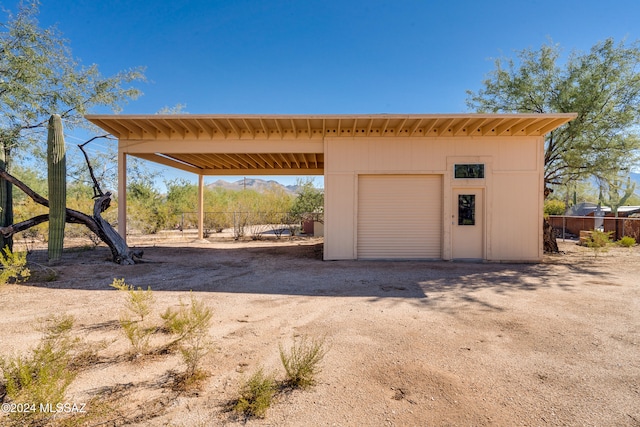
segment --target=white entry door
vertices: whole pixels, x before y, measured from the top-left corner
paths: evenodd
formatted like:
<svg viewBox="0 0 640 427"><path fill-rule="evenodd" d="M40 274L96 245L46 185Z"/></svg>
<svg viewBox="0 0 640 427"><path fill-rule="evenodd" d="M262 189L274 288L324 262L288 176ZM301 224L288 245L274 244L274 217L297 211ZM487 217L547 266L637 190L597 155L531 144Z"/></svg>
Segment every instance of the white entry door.
<svg viewBox="0 0 640 427"><path fill-rule="evenodd" d="M483 227L484 223L483 212L483 189L466 188L464 189L454 189L453 193L452 246L452 255L453 259L484 259L484 236Z"/></svg>

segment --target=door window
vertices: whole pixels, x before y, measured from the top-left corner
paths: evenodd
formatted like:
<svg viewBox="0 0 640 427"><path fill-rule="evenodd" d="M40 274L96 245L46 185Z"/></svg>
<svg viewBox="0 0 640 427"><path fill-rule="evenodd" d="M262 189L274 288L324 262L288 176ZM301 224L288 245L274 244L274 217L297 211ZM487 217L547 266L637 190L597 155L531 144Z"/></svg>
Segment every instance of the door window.
<svg viewBox="0 0 640 427"><path fill-rule="evenodd" d="M462 194L458 196L458 225L475 225L475 194L468 194L466 195Z"/></svg>

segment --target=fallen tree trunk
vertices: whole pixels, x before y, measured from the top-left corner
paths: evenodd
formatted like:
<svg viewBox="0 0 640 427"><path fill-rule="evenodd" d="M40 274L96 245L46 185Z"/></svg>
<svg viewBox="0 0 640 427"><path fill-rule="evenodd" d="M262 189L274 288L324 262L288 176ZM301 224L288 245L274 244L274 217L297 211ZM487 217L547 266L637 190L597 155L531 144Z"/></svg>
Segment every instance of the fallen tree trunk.
<svg viewBox="0 0 640 427"><path fill-rule="evenodd" d="M66 222L70 223L83 224L103 241L110 248L112 255L112 260L116 263L124 265L130 265L135 264L135 258L141 258L143 254L143 250L130 250L123 239L100 214L110 207L111 199L111 193L108 192L96 198L94 202L93 216L88 215L72 209L66 208ZM9 237L18 232L22 231L49 220L49 214L43 214L15 224L5 227L0 227L0 233L5 237ZM4 170L0 170L0 177L19 188L33 200L37 203L44 206L49 207L49 201L34 191L25 184Z"/></svg>

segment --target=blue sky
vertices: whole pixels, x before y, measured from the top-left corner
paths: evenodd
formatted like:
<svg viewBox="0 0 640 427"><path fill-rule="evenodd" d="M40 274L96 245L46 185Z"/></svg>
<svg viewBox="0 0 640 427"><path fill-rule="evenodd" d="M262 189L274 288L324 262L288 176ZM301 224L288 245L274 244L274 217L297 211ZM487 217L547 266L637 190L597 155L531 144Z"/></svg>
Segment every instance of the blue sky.
<svg viewBox="0 0 640 427"><path fill-rule="evenodd" d="M85 66L96 62L105 76L136 66L145 66L148 82L138 85L145 95L124 107L125 114L152 114L164 107L184 103L186 112L195 114L313 114L370 113L442 113L467 111L465 90L478 91L487 73L492 70L494 57L513 56L515 50L538 47L551 41L560 45L567 52L586 49L608 37L632 41L640 39L640 3L636 0L544 0L420 1L416 0L322 1L243 1L88 0L58 1L43 0L40 9L40 26L56 25L69 41L73 53ZM4 7L15 9L15 4L3 2ZM279 181L289 183L294 180L280 177ZM179 175L194 180L193 175Z"/></svg>

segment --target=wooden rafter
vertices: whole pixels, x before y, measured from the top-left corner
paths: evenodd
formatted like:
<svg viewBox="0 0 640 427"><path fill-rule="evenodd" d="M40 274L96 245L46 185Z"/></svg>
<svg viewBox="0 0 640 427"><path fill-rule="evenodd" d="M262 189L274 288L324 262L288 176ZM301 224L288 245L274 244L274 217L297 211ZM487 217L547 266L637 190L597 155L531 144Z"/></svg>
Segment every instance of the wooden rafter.
<svg viewBox="0 0 640 427"><path fill-rule="evenodd" d="M130 133L129 129L120 123L118 122L111 122L107 125L101 125L106 128L108 128L106 130L111 133L114 134L122 134L122 135L127 137L128 138Z"/></svg>
<svg viewBox="0 0 640 427"><path fill-rule="evenodd" d="M386 119L383 126L381 130L381 134L385 133L387 129L387 127L389 123L390 119Z"/></svg>
<svg viewBox="0 0 640 427"><path fill-rule="evenodd" d="M560 119L547 123L549 124L545 125L540 127L538 131L540 135L544 135L552 130L553 130L565 123Z"/></svg>
<svg viewBox="0 0 640 427"><path fill-rule="evenodd" d="M467 132L467 126L471 120L470 118L468 119L462 120L457 123L453 124L452 129L452 133L455 137L461 134L466 134Z"/></svg>
<svg viewBox="0 0 640 427"><path fill-rule="evenodd" d="M435 119L429 119L427 125L425 128L424 136L430 136L430 132L434 129L437 123L437 120Z"/></svg>
<svg viewBox="0 0 640 427"><path fill-rule="evenodd" d="M261 118L259 118L259 122L264 132L266 138L268 139L270 135L269 131L263 119Z"/></svg>
<svg viewBox="0 0 640 427"><path fill-rule="evenodd" d="M524 119L513 125L511 129L511 135L515 135L521 132L526 129L529 125L535 121L534 119Z"/></svg>
<svg viewBox="0 0 640 427"><path fill-rule="evenodd" d="M416 120L410 130L409 136L413 136L415 134L422 124L424 120L425 119L419 119L417 120Z"/></svg>
<svg viewBox="0 0 640 427"><path fill-rule="evenodd" d="M484 136L488 135L492 133L492 131L495 132L495 128L500 122L499 120L495 119L489 121L481 126L481 134Z"/></svg>
<svg viewBox="0 0 640 427"><path fill-rule="evenodd" d="M283 134L282 127L280 126L280 122L277 120L275 120L275 124L281 139L284 135Z"/></svg>
<svg viewBox="0 0 640 427"><path fill-rule="evenodd" d="M442 123L441 123L437 125L438 133L437 131L438 136L441 136L449 131L450 127L454 121L454 119L449 118L447 119L443 119Z"/></svg>
<svg viewBox="0 0 640 427"><path fill-rule="evenodd" d="M396 135L400 136L402 133L404 126L406 123L408 119L406 118L404 118L396 128Z"/></svg>
<svg viewBox="0 0 640 427"><path fill-rule="evenodd" d="M261 161L261 158L255 154L251 154L248 153L244 155L255 163L257 168L264 168L266 164L266 162Z"/></svg>
<svg viewBox="0 0 640 427"><path fill-rule="evenodd" d="M233 163L219 155L220 154L216 154L211 156L211 160L214 164L215 165L221 168L227 169L231 169L236 167L235 163Z"/></svg>
<svg viewBox="0 0 640 427"><path fill-rule="evenodd" d="M299 170L300 166L299 160L295 154L289 153L282 153L281 156L286 157L288 161L289 167L294 168Z"/></svg>
<svg viewBox="0 0 640 427"><path fill-rule="evenodd" d="M137 121L137 124L153 138L157 138L158 134L158 128L145 120L141 120Z"/></svg>
<svg viewBox="0 0 640 427"><path fill-rule="evenodd" d="M287 164L287 168L291 168L291 162L284 153L277 153L278 156L282 162L283 168L285 164L286 166Z"/></svg>
<svg viewBox="0 0 640 427"><path fill-rule="evenodd" d="M266 168L271 166L271 162L266 158L265 159L265 155L260 153L256 153L255 155L260 159L263 161L265 169Z"/></svg>
<svg viewBox="0 0 640 427"><path fill-rule="evenodd" d="M226 140L227 137L227 133L225 128L218 123L218 120L212 119L211 122L215 127L221 134Z"/></svg>
<svg viewBox="0 0 640 427"><path fill-rule="evenodd" d="M171 133L175 133L179 135L183 138L184 138L186 133L186 129L183 127L179 126L179 124L172 120L162 120L162 123L170 129L171 129Z"/></svg>
<svg viewBox="0 0 640 427"><path fill-rule="evenodd" d="M272 168L275 168L277 164L278 168L283 168L282 160L278 161L274 155L270 153L266 153L267 156L271 159L272 163L271 162Z"/></svg>
<svg viewBox="0 0 640 427"><path fill-rule="evenodd" d="M512 119L503 122L496 126L496 136L500 136L504 135L511 132L511 127L517 123L519 119Z"/></svg>
<svg viewBox="0 0 640 427"><path fill-rule="evenodd" d="M231 128L237 136L239 140L241 137L241 133L239 129L232 119L228 118L226 121L229 126L229 128Z"/></svg>
<svg viewBox="0 0 640 427"><path fill-rule="evenodd" d="M483 118L479 119L472 119L470 123L468 123L467 127L469 130L468 134L481 133L481 127L486 123L490 120L489 119Z"/></svg>
<svg viewBox="0 0 640 427"><path fill-rule="evenodd" d="M187 129L194 135L199 138L200 133L200 129L197 125L196 126L194 121L184 120L180 120L179 123L181 124Z"/></svg>
<svg viewBox="0 0 640 427"><path fill-rule="evenodd" d="M205 154L201 154L200 156L203 160L202 161L203 165L205 165L210 166L208 165L214 166L216 165L217 157L218 156L214 156Z"/></svg>
<svg viewBox="0 0 640 427"><path fill-rule="evenodd" d="M256 135L255 129L251 126L247 120L243 118L242 121L244 125L250 133L253 138L255 139Z"/></svg>
<svg viewBox="0 0 640 427"><path fill-rule="evenodd" d="M129 130L130 135L141 138L143 137L144 131L139 125L137 121L134 121L130 122L121 122L121 124Z"/></svg>
<svg viewBox="0 0 640 427"><path fill-rule="evenodd" d="M200 132L206 133L209 138L213 138L214 132L214 131L213 127L208 125L205 121L199 120L194 122L197 127L202 131Z"/></svg>

